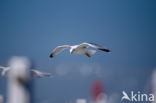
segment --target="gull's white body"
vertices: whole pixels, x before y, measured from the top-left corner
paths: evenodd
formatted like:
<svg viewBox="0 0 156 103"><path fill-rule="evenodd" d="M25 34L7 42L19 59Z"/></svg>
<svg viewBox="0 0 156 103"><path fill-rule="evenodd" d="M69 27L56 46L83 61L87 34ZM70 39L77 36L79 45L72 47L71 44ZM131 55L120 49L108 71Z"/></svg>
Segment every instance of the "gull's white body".
<svg viewBox="0 0 156 103"><path fill-rule="evenodd" d="M91 50L87 50L89 49L79 47L79 45L73 45L75 46L71 46L70 50L70 54L84 54L88 52L89 51ZM93 54L97 51L94 50L95 51ZM93 50L92 50L92 51L93 51Z"/></svg>

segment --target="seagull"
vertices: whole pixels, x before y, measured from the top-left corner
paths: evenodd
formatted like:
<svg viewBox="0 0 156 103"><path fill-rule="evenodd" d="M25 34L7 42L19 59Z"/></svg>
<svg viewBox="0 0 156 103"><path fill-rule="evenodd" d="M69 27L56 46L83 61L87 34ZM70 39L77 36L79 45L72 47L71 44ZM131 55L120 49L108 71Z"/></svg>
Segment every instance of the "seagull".
<svg viewBox="0 0 156 103"><path fill-rule="evenodd" d="M44 78L42 77L53 77L51 74L51 73L42 72L38 70L34 69L32 69L30 70L32 77ZM8 67L0 66L0 70L2 70L1 75L1 76L5 77L3 76L7 76L9 71L10 71L10 67Z"/></svg>
<svg viewBox="0 0 156 103"><path fill-rule="evenodd" d="M48 77L54 77L49 73L42 72L38 70L32 69L31 72L33 77L39 77L37 78Z"/></svg>
<svg viewBox="0 0 156 103"><path fill-rule="evenodd" d="M87 48L90 47L106 52L110 52L112 51L101 46L94 43L89 43L85 42L83 43L82 43L78 45L72 45L74 46L67 45L57 46L52 52L49 56L51 58L52 58L65 49L69 49L70 54L83 54L87 56L88 57L92 57L90 56L96 53L96 50L92 50Z"/></svg>

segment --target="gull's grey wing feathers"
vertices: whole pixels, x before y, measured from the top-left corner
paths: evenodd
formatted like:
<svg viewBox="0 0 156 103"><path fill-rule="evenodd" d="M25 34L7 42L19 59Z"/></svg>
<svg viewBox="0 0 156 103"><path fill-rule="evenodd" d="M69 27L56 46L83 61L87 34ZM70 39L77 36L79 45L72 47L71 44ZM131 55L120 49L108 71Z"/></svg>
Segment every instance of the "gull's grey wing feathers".
<svg viewBox="0 0 156 103"><path fill-rule="evenodd" d="M79 45L80 48L85 48L89 46L106 52L111 52L111 50L105 48L97 44L93 43L88 43L86 42Z"/></svg>
<svg viewBox="0 0 156 103"><path fill-rule="evenodd" d="M63 46L59 46L55 48L52 52L49 57L52 58L53 57L62 51L67 48L70 48L70 45L61 45Z"/></svg>

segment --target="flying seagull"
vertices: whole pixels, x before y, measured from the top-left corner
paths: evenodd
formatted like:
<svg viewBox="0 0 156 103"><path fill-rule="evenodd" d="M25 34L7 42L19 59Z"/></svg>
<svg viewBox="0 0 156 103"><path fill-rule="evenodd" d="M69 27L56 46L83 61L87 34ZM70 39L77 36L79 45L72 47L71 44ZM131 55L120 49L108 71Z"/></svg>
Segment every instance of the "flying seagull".
<svg viewBox="0 0 156 103"><path fill-rule="evenodd" d="M78 45L72 45L74 46L67 45L57 46L52 52L49 57L52 58L53 57L65 49L69 49L70 54L83 54L89 57L92 57L90 56L96 53L96 50L92 50L87 48L90 47L106 52L112 52L110 50L103 47L94 43L90 43L84 42L86 43L82 43Z"/></svg>
<svg viewBox="0 0 156 103"><path fill-rule="evenodd" d="M32 77L36 77L40 78L45 77L53 77L50 73L42 72L38 70L34 69L31 69L30 72L32 76ZM1 76L3 76L3 77L8 75L9 70L10 72L10 67L8 67L0 66L0 70L3 72L1 72Z"/></svg>
<svg viewBox="0 0 156 103"><path fill-rule="evenodd" d="M38 70L32 69L31 70L32 76L35 77L41 78L44 77L53 77L51 74L51 73L42 72Z"/></svg>

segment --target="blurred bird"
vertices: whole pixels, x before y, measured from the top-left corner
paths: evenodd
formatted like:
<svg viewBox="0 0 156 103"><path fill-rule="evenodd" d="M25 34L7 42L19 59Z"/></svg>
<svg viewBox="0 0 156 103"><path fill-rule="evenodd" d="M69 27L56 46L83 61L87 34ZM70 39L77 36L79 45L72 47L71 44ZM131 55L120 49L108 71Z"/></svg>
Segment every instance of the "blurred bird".
<svg viewBox="0 0 156 103"><path fill-rule="evenodd" d="M67 45L57 46L50 55L49 57L52 58L53 57L65 49L67 49L68 47L70 54L83 54L89 57L92 57L90 56L96 53L96 50L91 50L87 48L90 47L106 52L111 52L111 50L105 48L94 43L90 43L84 42L86 43L82 43L78 45L72 45L74 46Z"/></svg>
<svg viewBox="0 0 156 103"><path fill-rule="evenodd" d="M38 70L32 69L30 70L32 77L36 77L34 78L38 77L37 78L49 77L53 77L51 74L51 73L42 72ZM0 70L2 70L1 75L1 76L5 77L3 76L7 76L9 71L10 71L10 67L8 67L0 66Z"/></svg>
<svg viewBox="0 0 156 103"><path fill-rule="evenodd" d="M40 70L31 69L32 76L35 77L41 78L44 77L54 77L50 74L52 73L47 73L39 71Z"/></svg>

